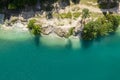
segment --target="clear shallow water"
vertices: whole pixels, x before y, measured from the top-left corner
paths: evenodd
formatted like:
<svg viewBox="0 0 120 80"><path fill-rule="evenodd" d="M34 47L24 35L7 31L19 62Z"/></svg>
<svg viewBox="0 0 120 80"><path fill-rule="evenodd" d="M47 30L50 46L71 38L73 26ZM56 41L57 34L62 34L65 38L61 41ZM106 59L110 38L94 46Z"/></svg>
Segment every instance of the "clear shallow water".
<svg viewBox="0 0 120 80"><path fill-rule="evenodd" d="M93 42L83 42L79 40L75 39L71 39L67 40L51 36L41 37L40 38L32 36L30 33L26 32L6 31L4 31L0 30L0 80L120 80L120 35L119 31L114 35L105 38L100 40L97 40Z"/></svg>

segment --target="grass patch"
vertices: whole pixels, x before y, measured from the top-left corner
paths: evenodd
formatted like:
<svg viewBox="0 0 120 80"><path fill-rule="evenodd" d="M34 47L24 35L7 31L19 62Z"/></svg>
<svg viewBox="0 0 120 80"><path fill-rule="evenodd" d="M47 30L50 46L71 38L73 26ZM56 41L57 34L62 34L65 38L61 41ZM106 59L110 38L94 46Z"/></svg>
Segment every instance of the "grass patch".
<svg viewBox="0 0 120 80"><path fill-rule="evenodd" d="M71 19L72 17L72 16L71 12L67 12L69 13L63 13L59 15L62 19L66 18Z"/></svg>

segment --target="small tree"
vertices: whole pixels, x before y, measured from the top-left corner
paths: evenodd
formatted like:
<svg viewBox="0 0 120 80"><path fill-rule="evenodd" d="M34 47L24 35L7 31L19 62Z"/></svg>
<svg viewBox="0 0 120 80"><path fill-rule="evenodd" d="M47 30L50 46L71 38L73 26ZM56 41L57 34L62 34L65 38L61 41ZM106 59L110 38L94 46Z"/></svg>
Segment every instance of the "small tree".
<svg viewBox="0 0 120 80"><path fill-rule="evenodd" d="M30 21L29 19L28 28L34 35L40 35L41 33L41 25L40 24L36 24L36 20L35 19L31 19Z"/></svg>
<svg viewBox="0 0 120 80"><path fill-rule="evenodd" d="M85 24L85 19L90 17L90 14L89 9L85 8L82 10L82 23Z"/></svg>

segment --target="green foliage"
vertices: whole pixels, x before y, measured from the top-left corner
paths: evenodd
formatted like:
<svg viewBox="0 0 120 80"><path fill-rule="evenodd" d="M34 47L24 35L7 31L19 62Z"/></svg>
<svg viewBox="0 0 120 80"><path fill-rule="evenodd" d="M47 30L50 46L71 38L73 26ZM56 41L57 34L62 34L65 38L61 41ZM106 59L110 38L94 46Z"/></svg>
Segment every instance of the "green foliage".
<svg viewBox="0 0 120 80"><path fill-rule="evenodd" d="M34 25L36 21L35 19L31 19L33 20L29 20L28 26L27 26L30 30L33 29Z"/></svg>
<svg viewBox="0 0 120 80"><path fill-rule="evenodd" d="M118 15L115 16L115 17L117 20L117 22L118 20L120 25L120 16Z"/></svg>
<svg viewBox="0 0 120 80"><path fill-rule="evenodd" d="M32 31L32 33L36 35L40 35L41 31L41 25L36 25L34 24Z"/></svg>
<svg viewBox="0 0 120 80"><path fill-rule="evenodd" d="M108 23L111 23L112 25L112 29L115 31L119 25L119 21L118 20L115 16L111 15L107 15L106 17L108 21Z"/></svg>
<svg viewBox="0 0 120 80"><path fill-rule="evenodd" d="M67 18L71 19L72 17L72 16L71 12L67 12L69 13L64 13L60 14L60 16L62 19Z"/></svg>
<svg viewBox="0 0 120 80"><path fill-rule="evenodd" d="M36 20L34 19L33 19L29 21L28 26L29 30L35 35L40 35L41 31L41 25L35 24Z"/></svg>
<svg viewBox="0 0 120 80"><path fill-rule="evenodd" d="M98 22L91 21L85 25L83 30L82 33L82 38L86 40L91 40L95 38L97 38L98 34L98 30L100 25L100 23Z"/></svg>
<svg viewBox="0 0 120 80"><path fill-rule="evenodd" d="M117 17L112 15L108 15L105 17L99 18L95 21L91 21L85 25L83 30L82 33L82 38L86 40L92 40L100 36L105 36L110 34L111 33L115 32L118 26L119 26L119 22L117 18L115 18Z"/></svg>
<svg viewBox="0 0 120 80"><path fill-rule="evenodd" d="M57 16L60 16L60 18L65 19L63 18L71 19L73 15L74 19L75 19L79 17L81 13L79 12L74 12L72 16L72 13L70 12L66 13L62 13Z"/></svg>
<svg viewBox="0 0 120 80"><path fill-rule="evenodd" d="M69 30L67 35L69 36L73 35L75 27L71 27Z"/></svg>
<svg viewBox="0 0 120 80"><path fill-rule="evenodd" d="M10 3L8 6L8 9L16 9L17 8L15 4Z"/></svg>
<svg viewBox="0 0 120 80"><path fill-rule="evenodd" d="M76 12L72 14L74 15L73 16L75 19L79 17L81 13L80 12Z"/></svg>
<svg viewBox="0 0 120 80"><path fill-rule="evenodd" d="M91 16L90 15L89 9L85 8L82 10L82 19L85 19Z"/></svg>

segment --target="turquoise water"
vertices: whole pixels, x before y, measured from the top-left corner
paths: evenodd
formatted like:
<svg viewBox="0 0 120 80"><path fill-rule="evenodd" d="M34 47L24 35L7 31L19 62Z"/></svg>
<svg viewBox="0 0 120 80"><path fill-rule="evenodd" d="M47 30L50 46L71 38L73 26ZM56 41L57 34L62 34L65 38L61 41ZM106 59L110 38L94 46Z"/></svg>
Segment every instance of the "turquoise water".
<svg viewBox="0 0 120 80"><path fill-rule="evenodd" d="M120 35L119 31L115 34L102 39L97 40L92 42L84 42L78 39L71 38L67 40L68 39L63 39L56 37L52 36L39 37L35 37L28 32L10 31L6 31L0 30L0 80L120 80Z"/></svg>

